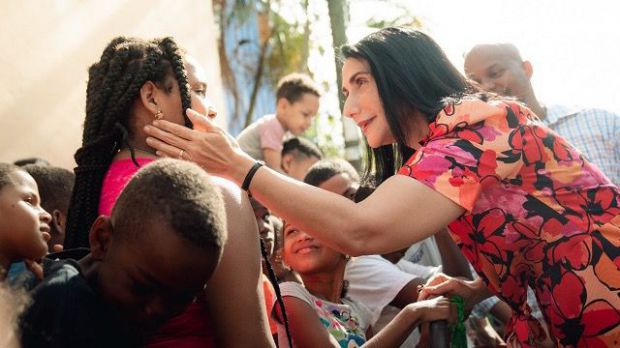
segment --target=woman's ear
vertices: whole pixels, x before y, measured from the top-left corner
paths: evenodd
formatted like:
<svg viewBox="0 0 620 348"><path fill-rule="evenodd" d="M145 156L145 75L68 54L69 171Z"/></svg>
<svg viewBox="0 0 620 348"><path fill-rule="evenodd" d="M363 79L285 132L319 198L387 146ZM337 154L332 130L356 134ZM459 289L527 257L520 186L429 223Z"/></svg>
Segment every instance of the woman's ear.
<svg viewBox="0 0 620 348"><path fill-rule="evenodd" d="M110 217L104 215L100 215L95 221L91 227L89 234L90 251L93 259L98 260L102 260L105 256L111 243L112 238L113 234L113 228Z"/></svg>
<svg viewBox="0 0 620 348"><path fill-rule="evenodd" d="M147 110L153 114L155 114L159 111L162 112L156 101L156 96L157 86L151 81L146 81L140 89L140 99L143 105Z"/></svg>

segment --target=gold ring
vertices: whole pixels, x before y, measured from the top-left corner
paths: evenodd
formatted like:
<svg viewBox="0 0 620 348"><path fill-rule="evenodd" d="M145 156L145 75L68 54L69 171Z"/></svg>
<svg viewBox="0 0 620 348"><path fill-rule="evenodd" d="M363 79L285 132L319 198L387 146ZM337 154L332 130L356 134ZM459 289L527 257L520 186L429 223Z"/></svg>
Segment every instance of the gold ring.
<svg viewBox="0 0 620 348"><path fill-rule="evenodd" d="M183 156L185 151L182 149L181 149L179 153L179 154L178 158L181 159L183 159Z"/></svg>

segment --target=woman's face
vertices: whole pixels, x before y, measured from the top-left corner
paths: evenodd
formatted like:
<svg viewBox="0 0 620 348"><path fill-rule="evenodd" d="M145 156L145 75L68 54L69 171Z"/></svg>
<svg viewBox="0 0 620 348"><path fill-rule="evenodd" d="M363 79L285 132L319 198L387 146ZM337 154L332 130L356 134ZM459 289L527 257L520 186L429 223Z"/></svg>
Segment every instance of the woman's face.
<svg viewBox="0 0 620 348"><path fill-rule="evenodd" d="M287 223L284 225L284 233L283 260L293 270L301 275L322 272L333 272L340 262L344 261L343 255L329 248L325 247L315 239L303 231Z"/></svg>
<svg viewBox="0 0 620 348"><path fill-rule="evenodd" d="M366 138L368 143L371 148L377 148L383 145L393 144L395 141L388 124L375 80L370 71L370 67L366 61L352 58L347 58L342 69L343 93L346 99L344 104L343 113L346 117L350 117L360 128Z"/></svg>

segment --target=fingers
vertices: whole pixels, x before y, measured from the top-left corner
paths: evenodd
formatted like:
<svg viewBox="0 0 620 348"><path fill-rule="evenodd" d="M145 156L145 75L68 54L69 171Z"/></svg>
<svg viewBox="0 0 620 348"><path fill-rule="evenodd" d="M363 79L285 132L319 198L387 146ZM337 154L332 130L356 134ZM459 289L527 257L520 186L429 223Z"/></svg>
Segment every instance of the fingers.
<svg viewBox="0 0 620 348"><path fill-rule="evenodd" d="M180 145L176 146L173 146L154 138L148 137L146 141L148 145L156 150L158 156L162 156L174 158L178 158L180 154Z"/></svg>
<svg viewBox="0 0 620 348"><path fill-rule="evenodd" d="M432 286L428 286L424 288L429 294L434 295L447 295L449 296L461 293L457 290L461 290L463 286L458 280L454 279L450 279L442 283Z"/></svg>
<svg viewBox="0 0 620 348"><path fill-rule="evenodd" d="M165 133L173 135L177 137L177 138L181 138L185 140L193 140L195 137L193 130L182 125L167 121L163 120L154 120L153 123L153 127L158 130L161 130L162 132L157 134L165 134ZM150 126L146 125L145 130ZM149 134L149 132L146 133Z"/></svg>
<svg viewBox="0 0 620 348"><path fill-rule="evenodd" d="M58 252L62 252L64 250L64 246L61 244L54 244L52 248L52 252L56 253Z"/></svg>
<svg viewBox="0 0 620 348"><path fill-rule="evenodd" d="M190 108L186 109L186 114L192 123L194 130L205 132L215 130L219 128L214 123L207 117L201 114Z"/></svg>
<svg viewBox="0 0 620 348"><path fill-rule="evenodd" d="M43 269L41 265L33 260L27 260L24 260L26 267L34 274L37 279L42 280L44 275L43 273Z"/></svg>

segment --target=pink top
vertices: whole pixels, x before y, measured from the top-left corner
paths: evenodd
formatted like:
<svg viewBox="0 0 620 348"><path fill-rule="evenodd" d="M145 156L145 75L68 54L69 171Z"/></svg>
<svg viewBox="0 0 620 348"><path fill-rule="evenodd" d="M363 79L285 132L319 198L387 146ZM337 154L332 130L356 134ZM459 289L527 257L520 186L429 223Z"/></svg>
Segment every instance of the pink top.
<svg viewBox="0 0 620 348"><path fill-rule="evenodd" d="M270 149L279 152L282 150L283 143L283 139L286 133L285 129L276 116L277 115L266 115L250 125L239 134L237 138L238 143L241 149L255 159L264 161L265 160L263 152L264 149Z"/></svg>
<svg viewBox="0 0 620 348"><path fill-rule="evenodd" d="M265 122L259 127L259 131L261 142L261 146L264 150L265 148L272 149L278 151L282 151L283 138L286 132L286 131L280 122L274 114L273 116L265 117Z"/></svg>
<svg viewBox="0 0 620 348"><path fill-rule="evenodd" d="M133 176L139 169L130 158L112 162L108 169L103 181L100 197L98 213L105 215L110 216L113 207L122 190ZM151 158L135 158L141 167L153 161Z"/></svg>

